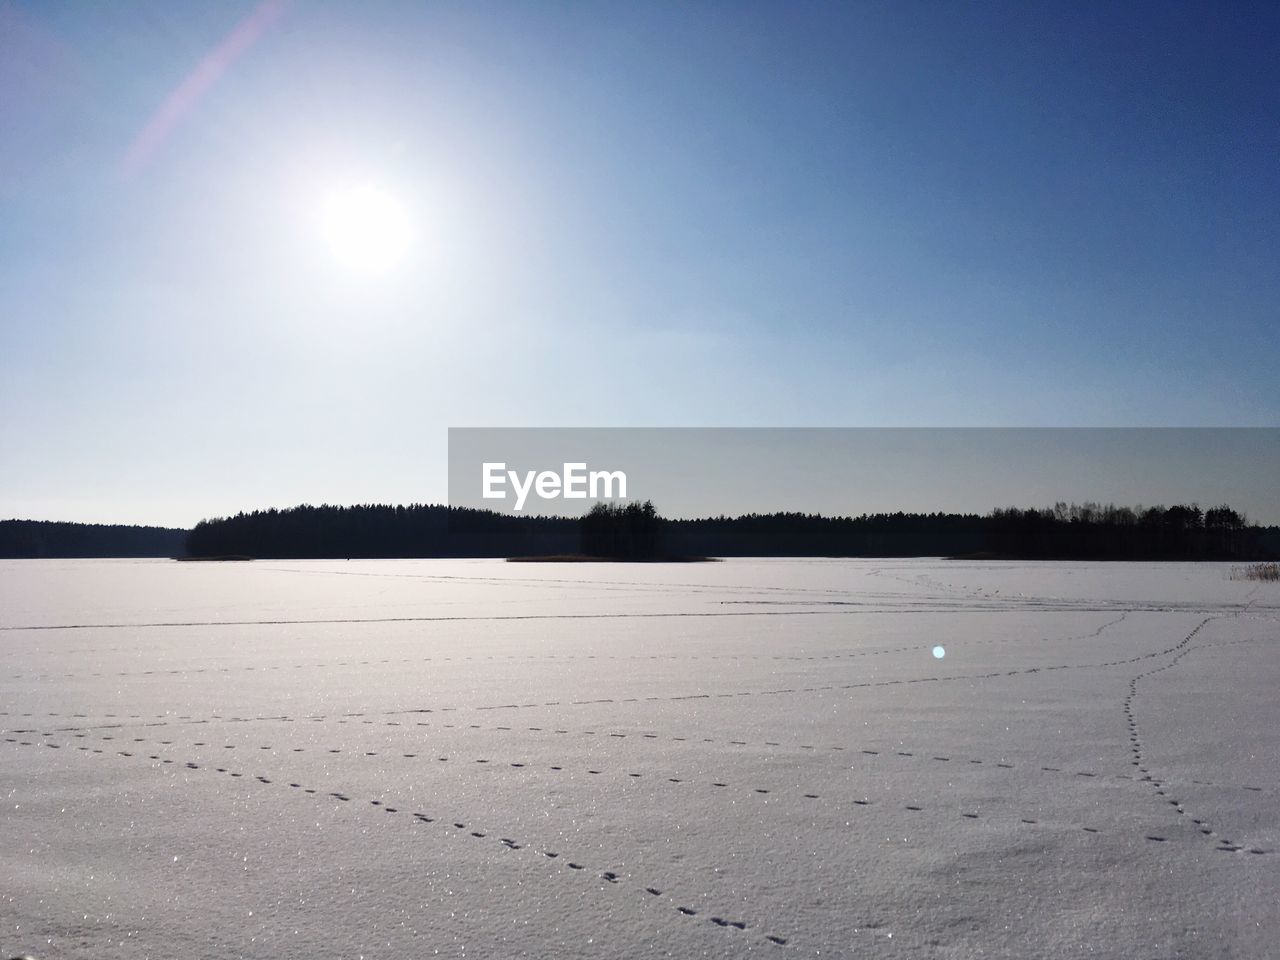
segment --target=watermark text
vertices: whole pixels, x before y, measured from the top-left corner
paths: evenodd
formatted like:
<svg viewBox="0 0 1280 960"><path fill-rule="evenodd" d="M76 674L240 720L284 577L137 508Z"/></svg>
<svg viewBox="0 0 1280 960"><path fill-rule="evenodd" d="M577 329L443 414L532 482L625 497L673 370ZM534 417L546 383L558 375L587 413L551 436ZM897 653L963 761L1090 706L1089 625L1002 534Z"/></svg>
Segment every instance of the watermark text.
<svg viewBox="0 0 1280 960"><path fill-rule="evenodd" d="M507 467L506 462L483 462L482 467L482 495L484 499L505 500L511 491L515 496L514 511L522 511L531 492L541 499L626 499L627 478L624 471L588 470L586 462L565 462L561 472L550 470L521 472Z"/></svg>

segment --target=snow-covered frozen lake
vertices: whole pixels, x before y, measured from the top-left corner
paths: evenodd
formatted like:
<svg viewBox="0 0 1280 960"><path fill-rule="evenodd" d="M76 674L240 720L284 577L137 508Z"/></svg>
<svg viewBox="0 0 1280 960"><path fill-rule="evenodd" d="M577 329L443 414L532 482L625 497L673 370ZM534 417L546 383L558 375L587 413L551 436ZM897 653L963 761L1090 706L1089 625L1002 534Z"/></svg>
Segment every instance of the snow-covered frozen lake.
<svg viewBox="0 0 1280 960"><path fill-rule="evenodd" d="M743 560L691 565L566 565L452 561L191 563L81 560L0 562L0 954L56 958L511 958L815 956L874 958L1266 958L1280 956L1280 586L1228 580L1224 564L963 563L926 560Z"/></svg>

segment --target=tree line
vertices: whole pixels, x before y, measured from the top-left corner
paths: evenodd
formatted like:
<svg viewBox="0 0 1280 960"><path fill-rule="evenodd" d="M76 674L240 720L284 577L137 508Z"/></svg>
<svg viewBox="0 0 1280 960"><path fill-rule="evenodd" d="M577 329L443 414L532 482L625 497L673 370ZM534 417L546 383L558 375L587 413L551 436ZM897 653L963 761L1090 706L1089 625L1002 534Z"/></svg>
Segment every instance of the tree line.
<svg viewBox="0 0 1280 960"><path fill-rule="evenodd" d="M584 518L536 517L433 505L302 506L283 510L266 510L200 522L187 537L187 553L198 556L241 554L258 557L465 557L573 555L642 559L690 556L987 556L1033 558L1254 560L1280 556L1280 528L1251 526L1243 515L1226 505L1202 511L1197 504L1147 507L1060 503L1044 509L1003 508L986 515L900 512L838 517L799 513L754 514L693 519L663 519L650 502L597 505Z"/></svg>
<svg viewBox="0 0 1280 960"><path fill-rule="evenodd" d="M1254 526L1240 513L1225 505L1202 510L1197 504L1147 507L1060 503L1048 508L1002 508L985 515L944 513L886 513L836 517L791 512L683 519L663 519L651 502L599 503L583 518L522 516L438 505L325 505L262 510L202 521L189 531L168 528L13 520L0 521L0 558L49 557L171 557L352 558L597 556L624 559L647 559L701 556L984 556L1017 558L1270 560L1280 558L1280 528Z"/></svg>
<svg viewBox="0 0 1280 960"><path fill-rule="evenodd" d="M994 511L988 519L987 542L992 552L1020 556L1120 558L1126 557L1208 559L1261 559L1278 551L1274 530L1249 526L1246 517L1225 504L1202 511L1197 504L1132 508L1093 503L1069 504L1059 502L1053 508L1022 510L1011 508Z"/></svg>
<svg viewBox="0 0 1280 960"><path fill-rule="evenodd" d="M575 519L501 514L488 511L427 504L396 505L369 504L350 506L322 505L260 510L199 522L186 537L186 553L192 557L239 555L267 558L389 558L525 556L578 553L580 541L579 525Z"/></svg>
<svg viewBox="0 0 1280 960"><path fill-rule="evenodd" d="M0 558L151 557L169 557L180 555L184 550L188 531L184 529L122 525L108 525L14 519L0 521Z"/></svg>

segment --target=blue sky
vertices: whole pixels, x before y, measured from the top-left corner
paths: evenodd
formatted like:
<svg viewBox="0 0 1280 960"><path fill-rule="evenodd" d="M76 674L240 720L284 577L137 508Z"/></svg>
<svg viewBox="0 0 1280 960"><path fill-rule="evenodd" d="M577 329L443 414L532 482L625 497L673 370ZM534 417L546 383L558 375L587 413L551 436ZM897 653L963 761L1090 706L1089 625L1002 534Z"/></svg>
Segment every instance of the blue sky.
<svg viewBox="0 0 1280 960"><path fill-rule="evenodd" d="M1275 371L1280 355L1280 172L1280 15L1267 5L963 3L741 4L288 4L194 99L140 165L129 167L130 147L183 80L261 4L0 4L0 516L185 524L242 508L303 502L426 501L445 497L447 426L1274 425L1280 420ZM317 224L327 191L352 182L375 183L395 197L414 233L403 262L379 277L354 276L321 241Z"/></svg>

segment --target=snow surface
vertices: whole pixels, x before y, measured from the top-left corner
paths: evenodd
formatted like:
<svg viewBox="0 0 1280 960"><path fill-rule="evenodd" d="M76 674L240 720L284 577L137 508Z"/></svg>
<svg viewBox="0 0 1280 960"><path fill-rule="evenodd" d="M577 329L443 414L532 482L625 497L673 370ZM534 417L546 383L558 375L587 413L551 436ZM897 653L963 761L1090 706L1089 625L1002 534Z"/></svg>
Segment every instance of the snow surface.
<svg viewBox="0 0 1280 960"><path fill-rule="evenodd" d="M1232 581L1221 564L968 563L937 561L742 560L690 565L507 564L497 561L261 562L83 561L0 561L0 956L354 958L466 957L1269 958L1280 953L1280 587Z"/></svg>

